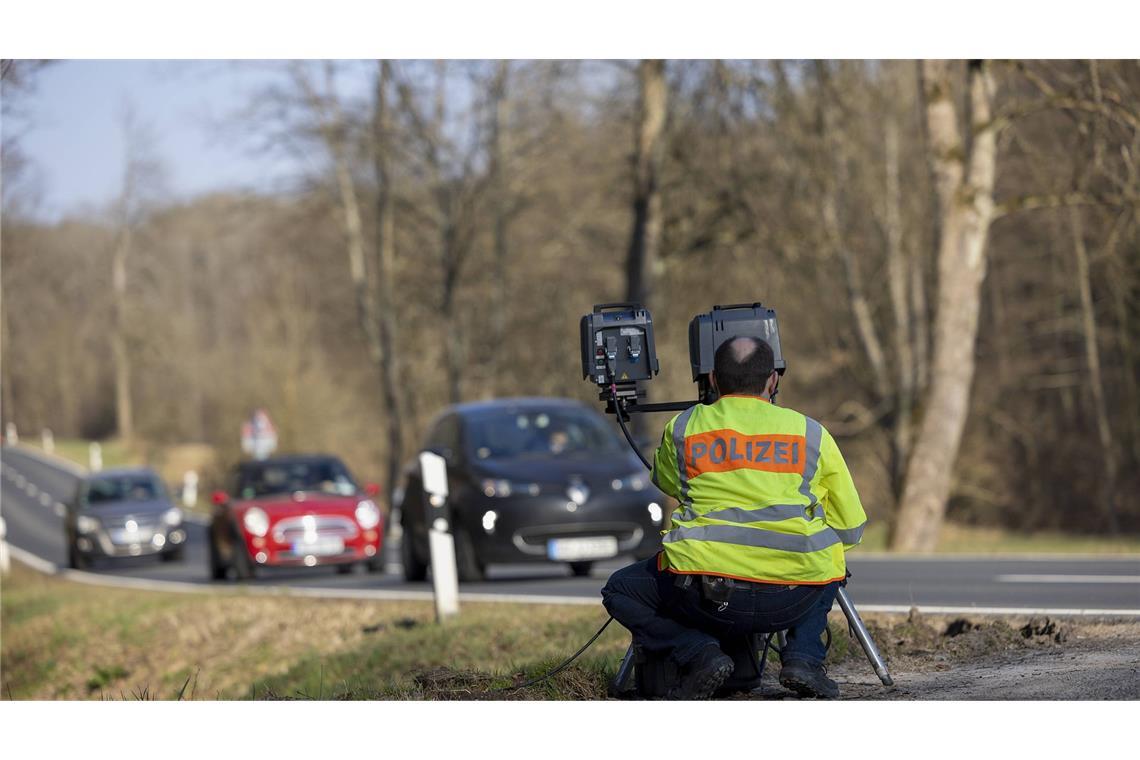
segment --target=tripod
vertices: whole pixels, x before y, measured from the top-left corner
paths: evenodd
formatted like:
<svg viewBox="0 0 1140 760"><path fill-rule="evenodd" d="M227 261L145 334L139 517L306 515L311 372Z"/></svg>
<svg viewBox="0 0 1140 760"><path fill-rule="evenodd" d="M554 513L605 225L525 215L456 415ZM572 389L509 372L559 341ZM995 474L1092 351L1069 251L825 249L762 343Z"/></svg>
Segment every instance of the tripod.
<svg viewBox="0 0 1140 760"><path fill-rule="evenodd" d="M676 673L666 668L663 662L650 663L645 656L631 643L610 686L610 696L621 697L639 691L642 697L664 696L669 680L676 678ZM836 599L848 622L850 629L862 648L876 674L885 687L893 685L893 681L881 656L845 588L841 587L837 590ZM748 638L745 652L730 652L741 668L740 663L751 666L754 677L753 683L758 686L764 667L764 660L757 660L757 653L760 648L760 634L754 634ZM782 652L786 644L784 630L776 633L778 650ZM642 673L642 678L636 678L635 671L638 665L644 670L653 669L652 674ZM766 660L768 643L764 641L762 656Z"/></svg>

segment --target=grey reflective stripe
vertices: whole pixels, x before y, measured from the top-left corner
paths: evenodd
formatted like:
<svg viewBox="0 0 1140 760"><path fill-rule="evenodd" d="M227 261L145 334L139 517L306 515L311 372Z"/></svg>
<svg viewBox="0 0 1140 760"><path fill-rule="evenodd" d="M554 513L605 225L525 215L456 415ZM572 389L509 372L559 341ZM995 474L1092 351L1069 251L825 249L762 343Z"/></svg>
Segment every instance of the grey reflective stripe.
<svg viewBox="0 0 1140 760"><path fill-rule="evenodd" d="M781 521L789 519L800 518L811 521L806 514L804 505L793 505L777 504L763 507L734 507L715 510L702 514L704 518L741 523Z"/></svg>
<svg viewBox="0 0 1140 760"><path fill-rule="evenodd" d="M862 536L866 522L854 528L847 529L831 528L838 536L844 544L854 544L858 543Z"/></svg>
<svg viewBox="0 0 1140 760"><path fill-rule="evenodd" d="M695 405L685 410L676 418L673 428L673 440L676 451L680 492L679 500L683 506L689 504L688 497L689 486L684 454L685 431Z"/></svg>
<svg viewBox="0 0 1140 760"><path fill-rule="evenodd" d="M806 456L802 479L799 490L808 500L807 509L813 509L818 502L811 489L811 481L815 476L819 463L822 434L822 426L812 418L806 416Z"/></svg>
<svg viewBox="0 0 1140 760"><path fill-rule="evenodd" d="M792 552L807 553L815 552L842 542L833 529L828 528L812 535L797 535L777 533L771 530L729 525L706 525L693 527L677 527L667 533L663 539L663 543L673 543L684 540L695 540L773 549Z"/></svg>

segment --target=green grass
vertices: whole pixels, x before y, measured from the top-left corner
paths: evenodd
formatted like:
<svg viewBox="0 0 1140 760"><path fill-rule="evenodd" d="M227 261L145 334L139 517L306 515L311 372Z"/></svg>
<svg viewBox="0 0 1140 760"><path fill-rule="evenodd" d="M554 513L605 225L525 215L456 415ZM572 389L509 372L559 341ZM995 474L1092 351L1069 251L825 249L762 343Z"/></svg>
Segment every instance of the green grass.
<svg viewBox="0 0 1140 760"><path fill-rule="evenodd" d="M432 606L425 602L367 602L210 593L169 594L90 586L41 575L17 563L0 588L0 653L4 698L26 699L183 698L323 698L450 699L493 698L568 699L600 698L628 643L628 634L614 623L579 662L548 683L510 693L492 691L545 673L588 639L607 617L601 606L465 604L459 618L442 625L435 622Z"/></svg>
<svg viewBox="0 0 1140 760"><path fill-rule="evenodd" d="M1131 535L1118 537L1079 535L1051 532L1020 533L997 528L958 525L948 522L944 526L935 552L945 554L1016 554L1020 553L1063 554L1067 553L1080 554L1140 553L1140 536ZM859 551L887 551L887 526L880 522L869 525Z"/></svg>
<svg viewBox="0 0 1140 760"><path fill-rule="evenodd" d="M111 439L100 443L104 468L140 465L145 461L140 454L124 445L122 441ZM54 440L54 454L87 469L89 463L89 451L90 441L64 438ZM42 449L42 441L37 436L25 439L21 436L21 442L38 449Z"/></svg>

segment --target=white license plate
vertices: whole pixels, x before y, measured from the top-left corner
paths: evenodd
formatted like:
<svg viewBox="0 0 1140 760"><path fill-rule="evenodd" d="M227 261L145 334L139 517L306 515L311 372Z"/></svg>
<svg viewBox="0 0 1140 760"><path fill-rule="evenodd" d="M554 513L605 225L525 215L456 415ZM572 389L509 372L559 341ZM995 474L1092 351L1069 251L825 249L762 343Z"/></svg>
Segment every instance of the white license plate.
<svg viewBox="0 0 1140 760"><path fill-rule="evenodd" d="M597 537L552 539L548 541L547 550L548 557L552 560L565 561L575 561L607 558L615 556L618 552L617 538L611 536Z"/></svg>
<svg viewBox="0 0 1140 760"><path fill-rule="evenodd" d="M310 542L297 542L293 544L293 550L295 554L300 555L325 556L336 555L344 553L344 544L343 539L334 537L327 538L318 538Z"/></svg>

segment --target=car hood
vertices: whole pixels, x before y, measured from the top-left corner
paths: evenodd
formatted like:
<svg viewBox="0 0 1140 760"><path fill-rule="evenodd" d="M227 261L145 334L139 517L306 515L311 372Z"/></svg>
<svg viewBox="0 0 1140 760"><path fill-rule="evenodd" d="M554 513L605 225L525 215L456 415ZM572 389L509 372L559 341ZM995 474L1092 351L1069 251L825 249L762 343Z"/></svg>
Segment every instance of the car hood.
<svg viewBox="0 0 1140 760"><path fill-rule="evenodd" d="M542 483L563 483L578 479L590 484L608 484L611 480L639 473L647 474L642 463L631 453L621 452L608 455L549 457L524 457L496 460L484 460L472 464L472 471L476 478L490 478Z"/></svg>
<svg viewBox="0 0 1140 760"><path fill-rule="evenodd" d="M140 501L132 500L130 501L102 502L95 505L90 505L85 509L85 513L98 518L116 518L128 516L152 516L157 517L174 506L167 500L152 500Z"/></svg>
<svg viewBox="0 0 1140 760"><path fill-rule="evenodd" d="M341 514L351 516L360 500L366 497L357 495L346 496L316 492L301 492L293 494L278 494L242 500L235 505L239 509L245 509L255 505L263 509L274 519L311 514Z"/></svg>

